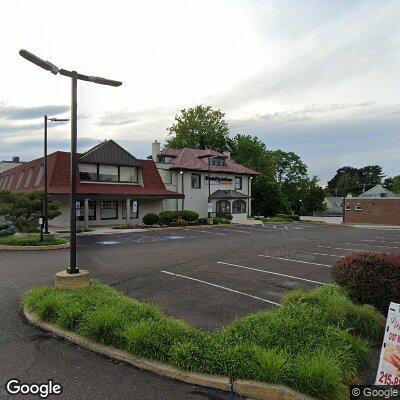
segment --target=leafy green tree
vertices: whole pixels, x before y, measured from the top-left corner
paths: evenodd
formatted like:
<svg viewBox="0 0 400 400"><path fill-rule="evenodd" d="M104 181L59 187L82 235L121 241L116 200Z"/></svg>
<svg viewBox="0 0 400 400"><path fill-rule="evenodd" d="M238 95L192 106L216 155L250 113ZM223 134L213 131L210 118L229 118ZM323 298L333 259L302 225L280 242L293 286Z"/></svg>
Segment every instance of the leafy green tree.
<svg viewBox="0 0 400 400"><path fill-rule="evenodd" d="M318 183L318 179L315 175L313 178L309 180L307 189L302 200L302 206L301 213L305 212L306 213L311 213L314 211L322 211L326 210L326 206L324 202L325 196L325 191Z"/></svg>
<svg viewBox="0 0 400 400"><path fill-rule="evenodd" d="M272 181L262 175L255 178L252 183L252 195L253 199L252 206L252 211L254 215L273 216L279 213L289 213L290 211L279 185L276 181Z"/></svg>
<svg viewBox="0 0 400 400"><path fill-rule="evenodd" d="M354 194L355 193L359 194L360 188L360 183L357 175L354 175L350 173L345 173L341 175L340 175L337 181L336 188L336 196L346 196L350 193Z"/></svg>
<svg viewBox="0 0 400 400"><path fill-rule="evenodd" d="M166 141L166 147L176 148L212 149L220 152L227 151L229 130L228 125L224 119L225 114L218 110L213 110L211 106L205 106L199 105L195 107L181 110L181 114L175 116L175 123L168 129L169 133L169 137Z"/></svg>
<svg viewBox="0 0 400 400"><path fill-rule="evenodd" d="M400 175L397 175L397 176L386 178L384 182L384 187L393 192L396 193L400 194Z"/></svg>
<svg viewBox="0 0 400 400"><path fill-rule="evenodd" d="M29 193L17 192L6 190L2 190L0 193L0 216L4 216L7 220L11 221L20 232L33 232L38 230L38 219L42 211L42 202L45 194L41 191L37 191ZM48 204L48 218L52 219L61 214L58 203L54 201L50 201Z"/></svg>
<svg viewBox="0 0 400 400"><path fill-rule="evenodd" d="M285 152L281 150L277 150L273 152L274 160L275 158L276 170L276 179L279 184L286 184L290 185L294 183L295 184L300 182L308 177L307 172L307 166L304 164L299 156L292 152Z"/></svg>

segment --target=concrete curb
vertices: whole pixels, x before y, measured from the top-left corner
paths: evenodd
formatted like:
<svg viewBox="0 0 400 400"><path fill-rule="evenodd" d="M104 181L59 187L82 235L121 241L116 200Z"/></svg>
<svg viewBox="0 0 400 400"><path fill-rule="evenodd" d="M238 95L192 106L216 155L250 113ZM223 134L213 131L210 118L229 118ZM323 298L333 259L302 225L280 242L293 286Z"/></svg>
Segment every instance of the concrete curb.
<svg viewBox="0 0 400 400"><path fill-rule="evenodd" d="M70 243L69 242L67 243L58 245L40 246L22 246L4 245L0 245L0 251L35 251L54 250L65 249L70 247Z"/></svg>
<svg viewBox="0 0 400 400"><path fill-rule="evenodd" d="M231 381L230 377L182 371L175 367L155 361L135 356L128 352L109 346L104 345L94 342L75 333L67 331L54 325L40 320L37 315L31 312L24 307L23 312L27 320L32 324L58 337L62 338L83 348L116 360L130 364L140 369L148 371L175 380L195 385L226 391L260 400L316 400L284 386L270 384L261 382L242 380Z"/></svg>

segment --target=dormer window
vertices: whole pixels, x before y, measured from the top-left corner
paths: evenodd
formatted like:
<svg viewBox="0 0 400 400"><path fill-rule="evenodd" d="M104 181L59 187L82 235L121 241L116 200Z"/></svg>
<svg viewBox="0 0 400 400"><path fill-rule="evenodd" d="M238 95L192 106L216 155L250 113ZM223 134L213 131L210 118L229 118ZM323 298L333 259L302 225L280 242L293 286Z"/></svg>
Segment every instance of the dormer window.
<svg viewBox="0 0 400 400"><path fill-rule="evenodd" d="M159 155L157 156L158 162L162 163L165 163L165 156L163 155Z"/></svg>
<svg viewBox="0 0 400 400"><path fill-rule="evenodd" d="M138 183L138 168L133 166L103 165L105 164L95 164L79 163L80 181L101 182L131 183Z"/></svg>
<svg viewBox="0 0 400 400"><path fill-rule="evenodd" d="M223 166L225 166L226 165L225 158L220 156L215 156L217 157L211 157L210 160L210 165Z"/></svg>

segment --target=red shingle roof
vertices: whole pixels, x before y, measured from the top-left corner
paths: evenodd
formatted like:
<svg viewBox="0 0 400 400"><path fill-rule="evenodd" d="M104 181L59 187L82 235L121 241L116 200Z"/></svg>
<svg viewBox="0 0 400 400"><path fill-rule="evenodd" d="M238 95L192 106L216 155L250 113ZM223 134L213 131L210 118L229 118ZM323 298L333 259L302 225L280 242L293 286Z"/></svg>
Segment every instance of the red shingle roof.
<svg viewBox="0 0 400 400"><path fill-rule="evenodd" d="M81 183L78 174L77 194L106 195L120 195L140 197L141 196L154 196L162 198L178 198L183 197L181 194L167 190L159 174L155 164L152 160L141 160L142 166L143 185L95 183ZM44 177L42 177L39 184L35 187L35 182L40 171L40 168L43 162L43 157L8 170L0 174L0 189L7 189L26 192L30 192L44 189ZM70 153L58 151L48 155L48 190L49 194L58 195L68 195L70 192ZM32 170L32 175L29 184L25 187L26 180L30 170ZM16 186L18 182L21 172L24 172L24 176L18 188ZM11 187L9 184L9 176L13 176ZM5 176L8 178L5 185Z"/></svg>
<svg viewBox="0 0 400 400"><path fill-rule="evenodd" d="M224 157L226 161L226 166L211 165L210 170L214 172L221 172L242 174L249 175L261 175L256 171L237 163L222 153L212 150L201 150L185 148L183 149L172 149L168 148L161 151L160 154L169 157L174 157L170 162L174 166L171 168L178 169L193 170L208 171L208 156L215 157Z"/></svg>

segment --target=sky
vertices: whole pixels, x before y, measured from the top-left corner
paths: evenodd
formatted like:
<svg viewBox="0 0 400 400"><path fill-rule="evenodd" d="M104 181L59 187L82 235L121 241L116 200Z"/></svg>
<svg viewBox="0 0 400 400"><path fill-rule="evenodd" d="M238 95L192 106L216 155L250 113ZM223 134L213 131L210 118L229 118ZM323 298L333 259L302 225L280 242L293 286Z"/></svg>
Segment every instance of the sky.
<svg viewBox="0 0 400 400"><path fill-rule="evenodd" d="M2 66L0 72L0 161L19 155L25 161L42 156L43 115L69 117L71 83L66 77L52 75L18 56L19 49L24 48L62 68L122 81L123 85L117 88L80 82L78 90L78 122L79 150L83 151L105 139L114 139L134 155L143 158L150 154L152 140L164 141L175 117L182 109L201 104L223 110L232 134L250 134L264 141L269 149L280 149L297 153L309 167L309 174L318 176L322 184L328 181L341 166L381 165L387 176L400 175L400 2L396 0L263 0L224 1L220 0L114 1L69 1L68 5L46 0L26 1L14 0L1 3L0 45ZM52 123L49 129L49 151L69 150L70 123Z"/></svg>

